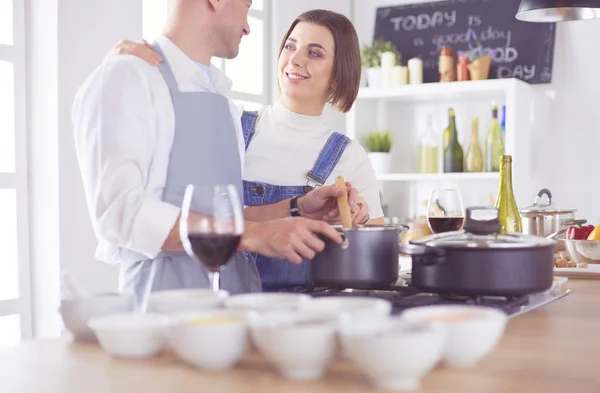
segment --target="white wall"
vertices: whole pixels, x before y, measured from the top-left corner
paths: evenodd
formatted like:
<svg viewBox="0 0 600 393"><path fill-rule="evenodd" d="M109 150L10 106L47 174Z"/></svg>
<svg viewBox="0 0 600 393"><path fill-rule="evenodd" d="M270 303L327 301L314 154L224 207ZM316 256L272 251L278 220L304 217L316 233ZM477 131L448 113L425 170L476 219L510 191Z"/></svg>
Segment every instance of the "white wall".
<svg viewBox="0 0 600 393"><path fill-rule="evenodd" d="M28 127L30 151L29 164L30 169L31 237L35 327L33 332L37 337L57 334L61 326L56 310L59 304L58 294L60 271L69 273L75 283L88 291L114 289L117 284L117 268L97 261L94 256L96 242L88 214L73 143L71 109L75 92L84 80L101 61L110 47L123 38L139 39L142 31L141 0L114 0L92 1L70 0L30 0L27 49L28 61Z"/></svg>
<svg viewBox="0 0 600 393"><path fill-rule="evenodd" d="M555 203L560 206L578 209L577 217L586 219L596 224L600 223L600 211L595 196L600 194L600 179L594 169L597 155L600 151L600 113L597 106L600 101L600 83L597 76L600 53L597 49L596 39L600 36L600 20L592 20L558 24L555 46L555 53L552 84L534 86L535 93L534 114L535 127L532 131L532 141L537 147L533 156L534 170L531 181L535 189L548 188L552 191ZM376 8L388 5L396 5L421 2L412 0L376 0L364 1L358 0L353 3L353 20L361 42L371 43L373 34ZM514 171L520 170L515 166Z"/></svg>

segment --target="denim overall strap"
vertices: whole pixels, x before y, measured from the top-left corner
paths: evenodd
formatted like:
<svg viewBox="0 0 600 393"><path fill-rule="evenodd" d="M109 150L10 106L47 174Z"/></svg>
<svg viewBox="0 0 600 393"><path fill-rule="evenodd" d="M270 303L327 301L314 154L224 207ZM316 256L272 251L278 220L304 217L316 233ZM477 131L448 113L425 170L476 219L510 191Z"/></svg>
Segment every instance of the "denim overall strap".
<svg viewBox="0 0 600 393"><path fill-rule="evenodd" d="M310 261L305 260L298 264L293 264L284 259L270 258L260 255L256 255L256 266L260 274L263 291L276 291L293 287L306 285L310 283ZM309 191L304 185L290 186L273 185L268 183L252 181L244 181L244 204L248 206L258 206L276 203L294 196L303 196ZM335 132L328 140L322 149L312 171L322 180L321 185L325 182L338 162L350 139Z"/></svg>
<svg viewBox="0 0 600 393"><path fill-rule="evenodd" d="M334 131L328 139L316 161L311 171L307 173L307 178L316 182L320 185L324 184L337 164L350 140L347 136Z"/></svg>
<svg viewBox="0 0 600 393"><path fill-rule="evenodd" d="M242 120L241 118L242 124L243 133L245 144L245 149L247 150L249 145L254 135L256 129L256 125L258 116L258 111L244 111L242 115Z"/></svg>

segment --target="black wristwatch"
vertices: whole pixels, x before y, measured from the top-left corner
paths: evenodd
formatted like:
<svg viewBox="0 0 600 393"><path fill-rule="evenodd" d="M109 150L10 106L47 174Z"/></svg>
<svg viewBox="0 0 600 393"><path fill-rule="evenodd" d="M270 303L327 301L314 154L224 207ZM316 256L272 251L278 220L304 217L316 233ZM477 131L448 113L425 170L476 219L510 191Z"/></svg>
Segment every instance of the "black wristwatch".
<svg viewBox="0 0 600 393"><path fill-rule="evenodd" d="M299 217L300 215L300 213L298 207L298 196L296 196L290 199L290 212L291 216L295 217Z"/></svg>

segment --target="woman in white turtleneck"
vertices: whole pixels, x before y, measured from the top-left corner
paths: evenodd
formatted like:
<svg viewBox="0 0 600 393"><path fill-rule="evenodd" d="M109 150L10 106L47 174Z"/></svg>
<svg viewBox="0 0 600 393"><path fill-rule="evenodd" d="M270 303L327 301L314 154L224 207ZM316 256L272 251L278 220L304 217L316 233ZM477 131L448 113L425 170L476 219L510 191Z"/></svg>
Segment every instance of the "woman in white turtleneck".
<svg viewBox="0 0 600 393"><path fill-rule="evenodd" d="M331 129L322 115L327 102L344 113L351 109L358 93L361 71L359 41L352 23L343 15L323 10L312 10L301 14L292 24L283 38L280 48L277 69L278 80L281 93L276 103L257 112L244 112L242 123L246 147L243 175L245 204L249 206L264 205L303 195L313 187L334 183L336 176L341 175L358 190L363 204L368 206L368 216L360 223L383 224L383 216L376 177L365 151L359 143ZM257 255L256 261L264 290L276 290L287 287L310 283L310 261L297 264ZM119 53L131 53L146 59L148 50L141 45L129 44ZM260 217L249 217L247 213L244 218L252 220Z"/></svg>

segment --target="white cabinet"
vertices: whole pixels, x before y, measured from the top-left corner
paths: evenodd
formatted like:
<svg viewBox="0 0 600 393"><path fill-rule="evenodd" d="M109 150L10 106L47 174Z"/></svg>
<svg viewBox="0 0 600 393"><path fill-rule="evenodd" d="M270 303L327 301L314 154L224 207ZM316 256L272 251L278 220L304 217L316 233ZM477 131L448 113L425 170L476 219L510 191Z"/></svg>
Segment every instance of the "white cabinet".
<svg viewBox="0 0 600 393"><path fill-rule="evenodd" d="M452 107L455 111L459 140L466 155L471 136L472 117L479 117L479 134L480 146L483 151L491 120L491 105L494 100L500 108L506 104L505 153L513 156L513 184L518 206L530 205L536 192L529 183L532 166L530 160L532 147L530 134L533 118L533 98L531 85L516 79L499 79L495 80L437 83L379 88L361 88L354 106L346 115L346 135L361 141L370 132L376 129L390 129L394 139L392 151L392 173L378 175L384 203L387 207L387 215L403 218L426 213L425 202L434 188L459 188L463 197L465 206L489 205L495 200L499 179L498 173L442 173L440 160L440 174L418 174L418 151L419 139L425 128L427 116L432 115L434 130L441 146L442 134L448 123L448 108Z"/></svg>

